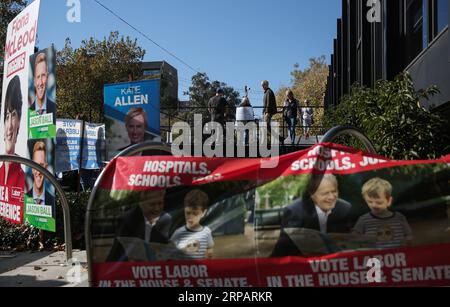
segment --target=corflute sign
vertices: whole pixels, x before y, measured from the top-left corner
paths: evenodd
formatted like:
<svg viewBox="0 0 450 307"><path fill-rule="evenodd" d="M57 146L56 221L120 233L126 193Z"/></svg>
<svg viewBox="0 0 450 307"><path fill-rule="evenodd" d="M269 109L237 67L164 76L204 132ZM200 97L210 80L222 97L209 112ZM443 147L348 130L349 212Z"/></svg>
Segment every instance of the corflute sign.
<svg viewBox="0 0 450 307"><path fill-rule="evenodd" d="M0 154L25 156L29 155L27 143L28 139L28 97L29 59L34 53L40 4L40 0L35 0L18 15L8 26L5 48L4 73L2 92L0 123ZM25 172L20 164L10 163L1 163L0 168L0 216L13 223L18 224L23 223L24 211Z"/></svg>
<svg viewBox="0 0 450 307"><path fill-rule="evenodd" d="M109 160L121 151L133 145L152 140L156 141L160 139L160 79L155 79L135 82L105 85L104 90L104 99L106 123L106 141L107 159Z"/></svg>

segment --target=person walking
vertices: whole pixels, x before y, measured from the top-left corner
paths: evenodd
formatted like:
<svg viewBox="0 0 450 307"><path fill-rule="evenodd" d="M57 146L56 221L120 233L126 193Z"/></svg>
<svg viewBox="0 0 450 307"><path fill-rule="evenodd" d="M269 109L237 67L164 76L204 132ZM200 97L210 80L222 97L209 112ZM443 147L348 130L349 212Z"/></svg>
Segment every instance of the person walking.
<svg viewBox="0 0 450 307"><path fill-rule="evenodd" d="M263 108L264 121L267 123L268 135L270 139L271 133L271 124L272 118L276 113L277 115L277 109L276 98L274 92L270 89L269 85L269 81L265 80L261 84L264 91L264 98L263 102L264 110Z"/></svg>
<svg viewBox="0 0 450 307"><path fill-rule="evenodd" d="M216 92L216 95L209 100L208 105L208 109L211 117L211 121L213 121L219 123L223 126L225 125L225 121L227 109L227 102L225 98L224 97L224 93L223 89L219 88Z"/></svg>
<svg viewBox="0 0 450 307"><path fill-rule="evenodd" d="M284 105L285 107L285 119L288 123L289 130L289 134L291 139L292 144L295 144L296 140L296 135L297 121L298 115L299 103L295 98L294 94L291 90L287 90L286 95L286 100Z"/></svg>
<svg viewBox="0 0 450 307"><path fill-rule="evenodd" d="M313 124L313 111L311 107L310 108L310 104L309 100L305 100L304 103L305 103L305 107L301 108L302 117L304 133L305 134L305 138L308 140L310 135L309 135L311 128Z"/></svg>

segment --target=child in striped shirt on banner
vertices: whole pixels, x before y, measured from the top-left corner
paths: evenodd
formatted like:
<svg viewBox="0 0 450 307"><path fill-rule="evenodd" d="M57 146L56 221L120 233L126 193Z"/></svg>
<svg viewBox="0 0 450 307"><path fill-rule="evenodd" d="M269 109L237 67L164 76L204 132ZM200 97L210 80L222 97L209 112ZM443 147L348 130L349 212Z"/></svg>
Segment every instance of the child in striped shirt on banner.
<svg viewBox="0 0 450 307"><path fill-rule="evenodd" d="M186 195L184 202L184 210L186 222L186 225L175 231L170 240L175 245L179 252L176 258L182 260L196 260L211 259L213 254L214 241L210 228L201 225L201 221L207 213L209 200L208 196L203 192L199 190L193 190Z"/></svg>
<svg viewBox="0 0 450 307"><path fill-rule="evenodd" d="M376 247L381 249L402 247L411 245L412 241L412 231L405 216L398 212L389 210L393 202L392 191L392 186L388 181L378 178L374 178L365 183L362 189L362 194L371 211L367 214L360 217L353 230L354 233L370 236L376 241Z"/></svg>

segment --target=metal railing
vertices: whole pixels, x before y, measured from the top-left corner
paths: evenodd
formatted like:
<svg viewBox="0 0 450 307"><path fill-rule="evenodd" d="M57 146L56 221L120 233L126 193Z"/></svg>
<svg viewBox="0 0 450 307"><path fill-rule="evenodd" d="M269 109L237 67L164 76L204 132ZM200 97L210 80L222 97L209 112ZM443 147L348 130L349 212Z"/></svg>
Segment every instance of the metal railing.
<svg viewBox="0 0 450 307"><path fill-rule="evenodd" d="M211 121L207 107L161 107L161 113L162 117L166 122L168 124L161 124L161 133L171 133L171 129L174 123L182 121L188 123L193 130L195 124L193 117L194 114L200 114L205 115L203 119L204 123L205 124ZM289 135L289 124L284 120L283 115L285 108L283 107L277 107L277 113L273 117L272 121L279 121L280 137L284 140L288 139ZM297 117L298 121L296 127L297 132L304 131L306 127L313 133L320 135L324 134L329 129L320 123L305 126L301 121L300 111ZM254 111L255 115L255 122L259 122L263 121L262 114L264 107L255 106L257 107L252 107ZM325 106L310 106L311 109L316 110L325 110ZM226 121L234 122L235 119L234 115L229 115ZM300 144L283 144L287 146L296 146ZM262 116L256 116L259 112ZM301 132L296 135L300 136Z"/></svg>
<svg viewBox="0 0 450 307"><path fill-rule="evenodd" d="M71 227L70 210L68 202L63 190L61 186L55 177L46 169L40 165L28 159L21 157L17 156L5 155L0 155L0 161L3 162L16 163L24 165L37 171L41 173L44 177L47 180L54 186L60 198L61 205L63 210L64 222L65 249L66 254L67 262L72 259L72 234Z"/></svg>

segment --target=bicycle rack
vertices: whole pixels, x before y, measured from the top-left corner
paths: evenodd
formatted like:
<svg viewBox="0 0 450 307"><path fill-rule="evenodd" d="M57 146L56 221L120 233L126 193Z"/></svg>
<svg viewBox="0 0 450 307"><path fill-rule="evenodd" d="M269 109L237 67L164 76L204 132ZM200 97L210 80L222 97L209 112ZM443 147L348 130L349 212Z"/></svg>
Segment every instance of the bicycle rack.
<svg viewBox="0 0 450 307"><path fill-rule="evenodd" d="M365 147L367 152L372 154L376 154L376 151L372 143L366 135L360 130L351 126L336 126L327 132L325 136L323 137L322 142L323 143L330 143L337 139L339 137L343 135L347 134L356 138L362 142Z"/></svg>
<svg viewBox="0 0 450 307"><path fill-rule="evenodd" d="M24 165L40 172L44 177L47 180L54 186L59 196L61 201L61 205L63 209L64 223L65 247L66 257L67 262L72 259L73 254L72 247L71 221L70 216L70 210L67 199L61 186L54 176L49 171L33 161L22 157L17 156L5 155L0 155L0 161L3 162L18 163Z"/></svg>
<svg viewBox="0 0 450 307"><path fill-rule="evenodd" d="M85 224L86 249L88 266L89 280L89 285L92 286L92 267L91 242L92 244L91 235L91 211L94 199L97 192L99 188L101 182L103 181L105 172L102 172L95 183L94 187L92 191L89 199L86 213ZM143 152L150 151L162 152L166 153L171 154L171 150L170 147L161 143L149 142L138 144L124 150L114 158L123 157L131 157Z"/></svg>

